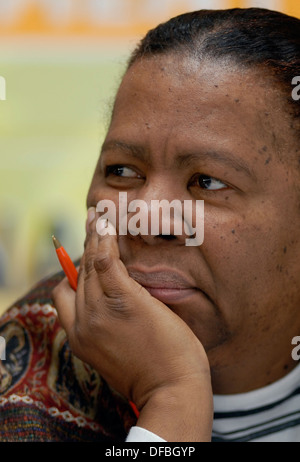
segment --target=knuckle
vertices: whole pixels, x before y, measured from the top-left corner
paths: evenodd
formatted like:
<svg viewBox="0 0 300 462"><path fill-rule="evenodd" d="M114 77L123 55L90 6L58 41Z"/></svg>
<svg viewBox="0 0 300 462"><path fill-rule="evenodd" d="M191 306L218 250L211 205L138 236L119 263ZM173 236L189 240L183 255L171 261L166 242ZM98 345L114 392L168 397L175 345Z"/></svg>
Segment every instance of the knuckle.
<svg viewBox="0 0 300 462"><path fill-rule="evenodd" d="M96 256L94 262L94 268L100 273L105 273L110 270L110 269L112 265L112 261L110 256L108 253L104 252L99 255Z"/></svg>
<svg viewBox="0 0 300 462"><path fill-rule="evenodd" d="M109 319L113 321L118 319L119 320L128 320L132 316L134 304L127 298L123 296L117 296L113 298L111 297L106 297L106 304L107 308L106 312Z"/></svg>

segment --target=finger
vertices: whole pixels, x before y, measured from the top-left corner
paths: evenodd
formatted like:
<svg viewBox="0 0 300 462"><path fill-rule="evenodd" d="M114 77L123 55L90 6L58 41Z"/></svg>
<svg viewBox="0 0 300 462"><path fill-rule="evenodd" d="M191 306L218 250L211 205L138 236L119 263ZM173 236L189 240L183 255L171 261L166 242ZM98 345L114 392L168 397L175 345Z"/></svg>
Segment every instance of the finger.
<svg viewBox="0 0 300 462"><path fill-rule="evenodd" d="M91 223L94 219L96 214L96 208L94 207L89 207L87 211L86 228L86 233L87 235L89 231L89 227Z"/></svg>
<svg viewBox="0 0 300 462"><path fill-rule="evenodd" d="M133 290L141 287L133 279L129 277L126 267L121 260L117 238L116 231L113 225L106 220L99 218L97 224L98 243L95 257L94 258L94 266L103 291L107 297L118 298L125 293L129 293Z"/></svg>
<svg viewBox="0 0 300 462"><path fill-rule="evenodd" d="M91 218L87 220L87 225L86 229L87 233L85 243L85 250L80 264L80 268L78 276L78 283L76 301L76 313L78 322L83 322L86 317L87 313L92 312L96 309L99 311L100 305L104 294L98 279L97 273L94 266L94 261L98 251L98 236L96 226L98 215L94 214Z"/></svg>
<svg viewBox="0 0 300 462"><path fill-rule="evenodd" d="M80 323L82 320L81 316L82 312L81 307L85 307L85 255L85 251L80 261L80 264L78 272L77 288L76 295L75 306L76 316L76 320Z"/></svg>
<svg viewBox="0 0 300 462"><path fill-rule="evenodd" d="M66 277L52 290L52 296L56 310L57 310L59 320L62 327L66 330L67 334L72 330L75 320L75 300L76 294L71 287Z"/></svg>
<svg viewBox="0 0 300 462"><path fill-rule="evenodd" d="M89 274L94 271L94 266L93 262L97 251L98 243L98 237L96 229L97 219L96 213L94 217L90 222L87 228L87 232L85 244L85 249L83 263L84 261L83 268L83 273L86 277Z"/></svg>
<svg viewBox="0 0 300 462"><path fill-rule="evenodd" d="M78 278L76 298L76 318L79 323L82 323L85 319L87 308L94 306L94 302L98 298L99 290L99 282L93 284L91 289L89 282L91 279L96 280L96 272L93 263L97 248L98 241L97 239L96 232L94 232L95 224L95 208L90 208L88 212L88 217L86 221L86 237L84 246L85 250L81 259L78 274ZM91 277L92 273L95 273L94 278Z"/></svg>

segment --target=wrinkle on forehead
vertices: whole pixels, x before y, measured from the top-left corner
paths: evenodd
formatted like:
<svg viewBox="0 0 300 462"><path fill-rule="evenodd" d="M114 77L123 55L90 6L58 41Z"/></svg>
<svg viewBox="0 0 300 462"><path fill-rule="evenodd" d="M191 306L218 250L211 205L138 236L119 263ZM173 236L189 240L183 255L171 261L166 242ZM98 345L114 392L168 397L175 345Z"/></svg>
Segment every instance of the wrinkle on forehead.
<svg viewBox="0 0 300 462"><path fill-rule="evenodd" d="M230 57L226 57L215 60L206 58L200 61L191 55L180 53L168 53L141 58L132 65L124 76L124 81L128 82L137 79L145 73L152 78L154 92L159 92L154 83L158 78L165 87L164 93L171 92L177 112L187 111L183 100L179 100L179 93L175 91L185 87L188 81L195 84L195 102L200 95L202 100L215 98L216 104L225 96L228 100L223 103L229 106L229 104L237 105L244 104L243 111L240 120L240 124L247 123L246 113L252 112L252 120L256 119L255 123L258 136L263 140L268 138L273 152L277 154L282 162L293 159L293 155L287 155L287 137L295 138L295 152L297 148L297 138L292 117L287 108L286 97L279 84L275 84L274 79L264 68L254 67L252 68L239 64Z"/></svg>

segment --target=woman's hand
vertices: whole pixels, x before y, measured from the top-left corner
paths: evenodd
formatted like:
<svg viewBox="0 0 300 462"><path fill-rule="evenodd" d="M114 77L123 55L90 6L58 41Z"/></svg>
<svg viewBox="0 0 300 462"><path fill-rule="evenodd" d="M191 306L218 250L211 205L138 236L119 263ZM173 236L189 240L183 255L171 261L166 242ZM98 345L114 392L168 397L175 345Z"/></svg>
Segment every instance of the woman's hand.
<svg viewBox="0 0 300 462"><path fill-rule="evenodd" d="M169 441L209 441L211 437L212 417L212 396L209 364L202 345L187 325L165 305L150 295L148 291L131 278L121 260L116 236L111 234L99 235L96 229L96 215L88 228L85 251L79 269L77 293L73 291L65 278L54 290L53 296L61 324L66 331L71 348L75 355L95 368L104 379L116 390L135 403L140 412L138 425L155 433ZM113 225L106 223L109 228Z"/></svg>

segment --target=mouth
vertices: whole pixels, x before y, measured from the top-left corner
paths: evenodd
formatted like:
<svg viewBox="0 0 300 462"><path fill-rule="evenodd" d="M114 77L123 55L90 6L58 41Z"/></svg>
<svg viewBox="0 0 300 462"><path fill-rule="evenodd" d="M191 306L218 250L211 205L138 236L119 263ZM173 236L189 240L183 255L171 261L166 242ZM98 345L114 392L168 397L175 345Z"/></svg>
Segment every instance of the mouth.
<svg viewBox="0 0 300 462"><path fill-rule="evenodd" d="M180 303L190 297L193 296L200 291L187 277L176 270L168 268L151 268L151 270L144 268L128 267L127 269L130 276L131 277L142 286L155 298L166 304L173 304Z"/></svg>
<svg viewBox="0 0 300 462"><path fill-rule="evenodd" d="M185 300L189 297L194 295L196 290L197 289L172 289L163 287L157 288L150 287L146 286L143 286L150 294L151 295L162 302L166 304L173 304L180 303Z"/></svg>

